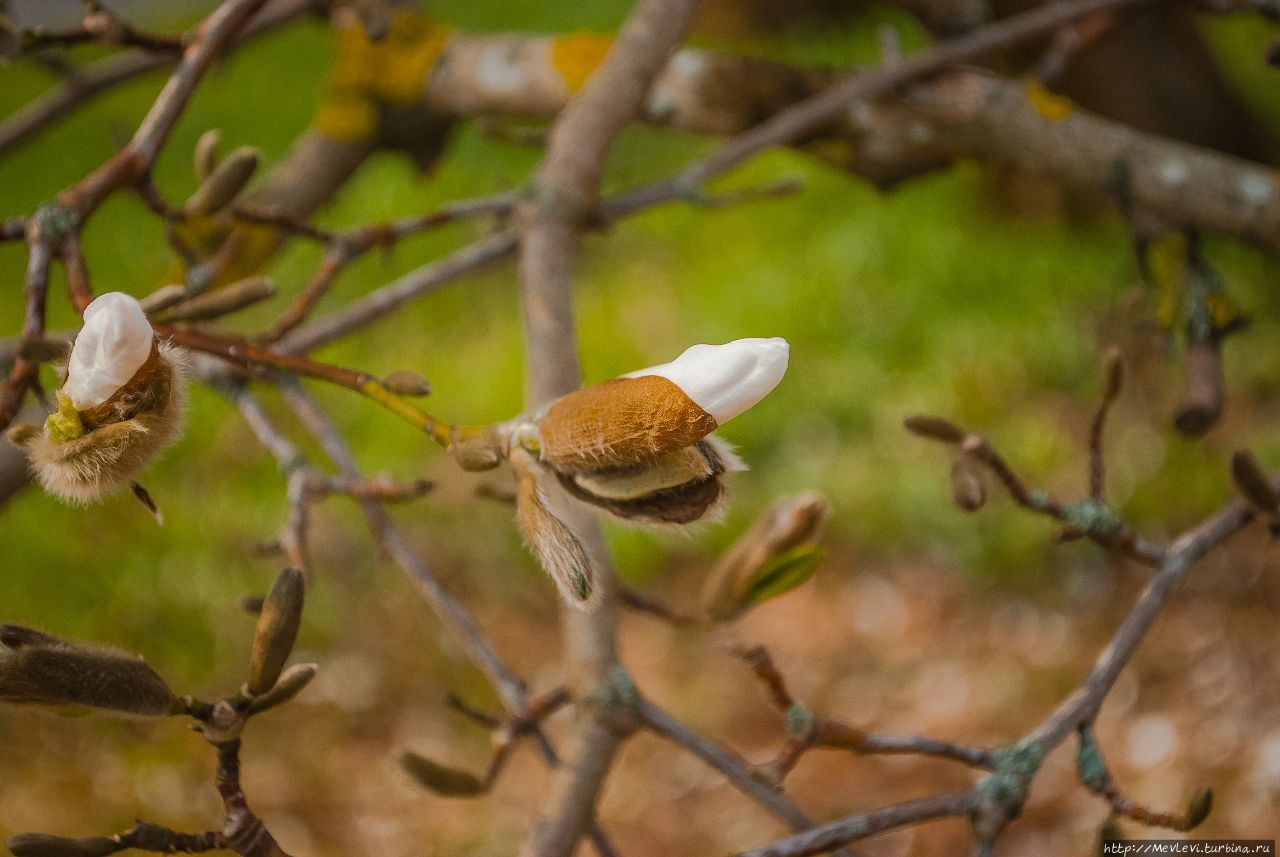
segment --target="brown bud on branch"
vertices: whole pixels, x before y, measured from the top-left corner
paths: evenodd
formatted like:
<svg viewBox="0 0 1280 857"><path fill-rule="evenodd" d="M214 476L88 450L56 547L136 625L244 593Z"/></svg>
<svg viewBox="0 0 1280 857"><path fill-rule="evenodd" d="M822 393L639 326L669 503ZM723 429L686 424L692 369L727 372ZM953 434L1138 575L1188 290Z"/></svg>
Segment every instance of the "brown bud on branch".
<svg viewBox="0 0 1280 857"><path fill-rule="evenodd" d="M388 390L396 395L416 397L424 397L429 395L431 391L430 383L419 374L406 370L400 370L389 374L382 379L382 385Z"/></svg>
<svg viewBox="0 0 1280 857"><path fill-rule="evenodd" d="M196 296L172 306L165 314L165 320L186 322L201 321L219 318L272 297L276 294L275 283L268 277L254 276Z"/></svg>
<svg viewBox="0 0 1280 857"><path fill-rule="evenodd" d="M220 141L220 131L216 129L210 129L201 134L196 143L193 154L194 158L193 166L196 177L203 183L212 175L217 166L217 147Z"/></svg>
<svg viewBox="0 0 1280 857"><path fill-rule="evenodd" d="M812 492L776 504L763 512L723 558L709 577L700 599L708 617L716 621L730 621L760 602L789 591L805 582L815 571L822 558L821 550L816 546L827 511L827 504L822 495Z"/></svg>
<svg viewBox="0 0 1280 857"><path fill-rule="evenodd" d="M1247 450L1239 450L1232 456L1231 471L1234 482L1241 493L1258 511L1273 517L1280 516L1280 498L1270 480L1252 453Z"/></svg>
<svg viewBox="0 0 1280 857"><path fill-rule="evenodd" d="M217 165L192 196L188 198L183 209L186 217L200 217L212 215L222 210L232 202L246 186L258 167L260 155L255 147L243 146L233 151Z"/></svg>
<svg viewBox="0 0 1280 857"><path fill-rule="evenodd" d="M954 444L962 442L967 434L964 430L949 421L939 417L927 415L918 415L905 418L904 425L907 430L918 436L946 443Z"/></svg>
<svg viewBox="0 0 1280 857"><path fill-rule="evenodd" d="M985 471L971 456L961 453L954 460L950 475L950 486L953 503L962 511L973 512L982 508L986 503L988 496Z"/></svg>
<svg viewBox="0 0 1280 857"><path fill-rule="evenodd" d="M305 583L303 573L297 568L288 568L281 572L265 600L255 631L247 689L251 695L264 694L275 686L294 645L299 629L304 601Z"/></svg>
<svg viewBox="0 0 1280 857"><path fill-rule="evenodd" d="M401 757L401 765L419 784L438 795L446 797L472 797L485 793L487 788L484 782L472 773L442 765L430 759L412 752L404 752Z"/></svg>
<svg viewBox="0 0 1280 857"><path fill-rule="evenodd" d="M291 700L307 686L317 673L318 667L315 663L294 664L283 671L273 687L264 693L253 698L246 711L251 715L258 714L283 704Z"/></svg>

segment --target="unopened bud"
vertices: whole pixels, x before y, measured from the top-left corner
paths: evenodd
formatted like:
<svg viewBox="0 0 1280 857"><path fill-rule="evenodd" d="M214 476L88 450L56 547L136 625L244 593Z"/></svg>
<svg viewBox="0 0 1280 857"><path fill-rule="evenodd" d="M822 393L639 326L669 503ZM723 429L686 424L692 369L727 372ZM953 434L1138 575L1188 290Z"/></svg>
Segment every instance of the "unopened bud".
<svg viewBox="0 0 1280 857"><path fill-rule="evenodd" d="M51 705L80 705L126 713L154 716L172 714L179 704L177 698L158 675L140 657L119 651L64 641L24 643L0 660L0 701L18 704Z"/></svg>
<svg viewBox="0 0 1280 857"><path fill-rule="evenodd" d="M445 766L425 757L412 752L405 752L401 757L401 764L405 771L421 785L440 796L451 797L470 797L482 794L487 790L482 780L469 772Z"/></svg>
<svg viewBox="0 0 1280 857"><path fill-rule="evenodd" d="M318 667L315 663L294 664L283 671L276 683L269 691L253 698L248 708L249 714L257 714L288 702L304 689L316 675Z"/></svg>
<svg viewBox="0 0 1280 857"><path fill-rule="evenodd" d="M816 546L827 511L827 503L819 493L811 492L778 503L763 512L725 555L708 578L701 597L704 610L713 620L727 621L735 618L760 601L789 591L807 580L819 565L823 552Z"/></svg>
<svg viewBox="0 0 1280 857"><path fill-rule="evenodd" d="M268 277L253 276L193 297L170 308L166 314L167 320L190 322L220 318L245 307L273 297L276 293L275 283Z"/></svg>
<svg viewBox="0 0 1280 857"><path fill-rule="evenodd" d="M1189 801L1185 814L1184 822L1180 829L1184 831L1189 831L1197 827L1206 820L1213 808L1213 790L1207 787L1198 789Z"/></svg>
<svg viewBox="0 0 1280 857"><path fill-rule="evenodd" d="M1244 497L1258 510L1268 515L1275 516L1280 513L1280 498L1271 482L1251 452L1247 450L1239 450L1232 456L1231 471L1234 482Z"/></svg>
<svg viewBox="0 0 1280 857"><path fill-rule="evenodd" d="M419 374L406 370L401 370L389 374L382 379L382 385L391 392L403 396L420 397L429 396L431 389L429 382Z"/></svg>
<svg viewBox="0 0 1280 857"><path fill-rule="evenodd" d="M5 843L15 857L105 857L122 849L121 843L110 837L67 838L42 834L26 833L13 836Z"/></svg>
<svg viewBox="0 0 1280 857"><path fill-rule="evenodd" d="M543 460L560 472L615 469L645 463L657 456L689 447L764 398L782 379L789 360L789 345L781 338L737 340L724 345L694 345L670 363L650 367L570 393L553 402L537 419Z"/></svg>
<svg viewBox="0 0 1280 857"><path fill-rule="evenodd" d="M479 437L459 438L449 444L448 452L458 466L465 471L473 472L493 469L500 465L504 459L504 455L495 437L490 432Z"/></svg>
<svg viewBox="0 0 1280 857"><path fill-rule="evenodd" d="M260 155L255 147L243 146L236 149L220 162L184 205L184 213L189 217L209 216L222 210L236 198L249 182L258 166Z"/></svg>
<svg viewBox="0 0 1280 857"><path fill-rule="evenodd" d="M973 512L983 507L987 501L988 493L984 473L980 466L968 455L958 455L953 463L950 476L950 486L953 502L960 509L967 512Z"/></svg>
<svg viewBox="0 0 1280 857"><path fill-rule="evenodd" d="M305 591L305 582L302 572L294 567L281 572L263 604L254 635L248 691L254 695L266 693L275 685L293 648L300 627Z"/></svg>
<svg viewBox="0 0 1280 857"><path fill-rule="evenodd" d="M928 415L917 415L904 419L904 425L908 431L919 436L953 444L961 442L967 435L965 431L954 424L942 418Z"/></svg>
<svg viewBox="0 0 1280 857"><path fill-rule="evenodd" d="M203 183L212 175L217 165L217 156L216 152L220 139L220 130L211 128L200 135L194 149L194 168L195 174L199 181Z"/></svg>
<svg viewBox="0 0 1280 857"><path fill-rule="evenodd" d="M190 295L185 285L173 283L162 286L143 298L139 302L144 312L148 315L154 315L185 300Z"/></svg>

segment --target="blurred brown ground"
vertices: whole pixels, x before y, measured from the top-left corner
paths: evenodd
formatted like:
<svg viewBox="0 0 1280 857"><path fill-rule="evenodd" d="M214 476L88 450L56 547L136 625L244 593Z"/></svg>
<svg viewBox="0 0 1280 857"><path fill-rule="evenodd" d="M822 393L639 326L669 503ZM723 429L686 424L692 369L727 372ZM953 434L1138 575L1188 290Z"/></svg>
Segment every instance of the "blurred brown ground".
<svg viewBox="0 0 1280 857"><path fill-rule="evenodd" d="M920 560L874 560L838 546L814 582L714 634L680 631L641 614L626 616L622 637L630 668L655 700L703 732L717 737L753 761L765 761L781 745L782 725L748 670L727 653L730 644L761 642L770 648L796 694L816 712L868 730L921 733L964 742L995 744L1017 738L1076 685L1149 575L1137 565L1078 571L1035 594L1004 588L973 590L958 571ZM514 852L541 799L547 776L531 749L521 749L493 795L479 800L445 800L422 792L399 771L395 758L406 746L447 763L480 770L487 756L487 737L441 705L446 689L483 701L484 689L448 643L440 654L435 623L422 611L407 610L399 585L353 595L348 637L324 652L300 653L322 661L322 675L297 704L255 723L245 738L245 783L254 805L292 854L499 855ZM1280 837L1280 568L1263 532L1251 531L1193 573L1106 702L1098 732L1117 781L1131 797L1160 809L1178 810L1199 785L1214 787L1218 805L1200 832L1205 837ZM178 828L203 829L218 819L208 749L174 722L122 721L26 713L12 719L15 735L0 743L0 770L41 771L42 776L0 780L0 799L6 826L85 834L126 827L137 812ZM785 832L700 763L654 737L641 736L628 745L602 801L600 815L627 857L722 854L765 842ZM898 757L853 757L827 750L806 756L788 782L788 792L820 821L970 783L975 775L954 763ZM1033 790L1024 818L1011 826L997 853L1024 856L1092 854L1105 807L1077 783L1070 744L1050 757ZM558 678L548 656L558 645L554 620L544 607L487 601L480 606L480 619L536 690L552 687ZM970 836L965 821L948 820L870 840L858 850L867 856L966 854ZM700 568L672 568L656 590L695 592ZM560 713L550 724L557 733L572 714Z"/></svg>

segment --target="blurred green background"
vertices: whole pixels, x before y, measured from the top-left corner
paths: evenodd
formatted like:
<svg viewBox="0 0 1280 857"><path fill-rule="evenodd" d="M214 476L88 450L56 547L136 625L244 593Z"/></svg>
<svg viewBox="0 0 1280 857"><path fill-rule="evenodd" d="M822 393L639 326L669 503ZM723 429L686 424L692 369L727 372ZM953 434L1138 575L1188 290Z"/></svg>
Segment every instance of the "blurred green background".
<svg viewBox="0 0 1280 857"><path fill-rule="evenodd" d="M1198 519L1230 496L1227 456L1246 443L1267 463L1280 462L1280 266L1245 248L1211 238L1206 253L1254 324L1225 348L1230 397L1225 418L1204 440L1186 441L1170 427L1181 379L1177 347L1166 342L1138 285L1126 228L1116 215L1092 206L1019 219L995 202L989 171L964 163L885 193L798 153L777 150L758 158L717 185L727 189L782 177L804 179L799 195L715 211L666 206L586 239L578 266L577 304L582 362L588 382L669 359L691 343L783 335L793 344L789 376L771 397L723 430L753 469L736 478L728 522L674 534L608 526L619 569L635 585L661 594L666 577L703 568L773 498L817 487L832 501L831 540L860 567L920 556L978 584L1034 588L1105 561L1090 545L1052 546L1050 525L1016 512L1004 497L970 517L948 502L946 452L902 431L904 416L931 411L988 434L1029 479L1070 497L1085 489L1084 437L1100 387L1099 354L1120 343L1134 370L1109 430L1111 500L1146 532L1171 532ZM239 683L251 621L238 608L240 596L264 592L277 567L254 547L274 538L285 514L284 483L228 402L197 386L184 439L147 476L146 485L166 512L162 528L128 496L80 511L29 489L0 513L0 618L141 651L180 689L230 688ZM309 385L342 426L367 470L439 480L438 492L394 513L442 574L468 600L553 622L555 593L521 548L507 507L472 497L476 485L505 477L458 475L437 449L392 416L345 391ZM520 410L523 366L514 268L452 284L368 332L316 353L318 358L376 373L412 368L433 383L427 406L443 418L473 423L505 418ZM159 162L155 181L171 200L194 189L190 152L201 131L220 127L224 150L246 143L263 149L268 169L305 127L317 103L331 47L325 25L309 20L262 39L218 67L203 83ZM318 218L324 226L348 226L426 210L443 202L521 186L540 157L538 150L494 140L462 124L438 170L421 177L401 155L377 155ZM407 594L407 584L372 549L353 505L336 498L316 509L314 553L318 575L302 641L322 659L351 635L383 633L361 610L367 603L404 599L429 638L442 636ZM0 217L25 213L105 160L133 129L163 80L154 76L128 84L0 159ZM137 201L121 193L96 216L83 237L94 289L144 294L158 286L174 262L157 223ZM620 1L477 4L449 0L431 4L441 20L468 30L613 30L628 6ZM1275 30L1247 18L1207 20L1204 27L1238 94L1280 137L1280 86L1259 57ZM851 65L875 59L877 24L893 22L913 45L922 38L905 17L883 9L847 27L729 45L805 62ZM605 186L617 190L667 174L716 143L639 127L626 133L611 159ZM324 306L332 308L478 235L475 224L450 227L365 259L343 276ZM20 325L24 248L0 243L0 316L5 336ZM10 112L52 82L50 76L20 64L0 69L0 115ZM300 287L318 261L317 249L297 241L269 269L285 297ZM440 639L439 685L476 679ZM50 301L53 330L73 325L58 279ZM247 331L279 311L283 298L232 323ZM819 574L855 574L849 562ZM282 426L290 419L265 392Z"/></svg>
<svg viewBox="0 0 1280 857"><path fill-rule="evenodd" d="M817 487L833 502L832 532L867 554L910 552L936 555L977 579L1052 576L1046 525L998 503L973 519L957 514L946 500L946 454L900 429L905 415L932 411L988 433L1028 477L1068 494L1083 488L1083 431L1099 387L1098 356L1109 342L1150 344L1151 311L1136 299L1136 276L1124 224L1108 212L1016 219L993 202L982 168L965 163L885 193L799 154L778 150L720 182L724 189L794 175L806 183L800 195L715 211L668 205L587 240L579 267L577 305L583 366L588 382L666 360L694 342L780 334L794 345L789 378L769 400L723 430L753 468L736 482L729 521L685 536L610 527L622 574L638 582L658 574L672 552L710 560L770 498ZM226 401L197 387L185 438L146 479L168 517L160 528L128 497L76 511L30 490L3 512L0 597L6 615L78 635L172 651L191 680L205 681L237 595L262 589L269 566L251 548L272 538L283 511L282 482ZM1135 378L1110 430L1113 501L1143 526L1160 531L1191 522L1228 496L1224 453L1246 441L1267 461L1280 454L1272 412L1280 378L1280 295L1275 264L1231 243L1212 241L1207 252L1254 325L1226 348L1231 397L1226 421L1204 441L1189 442L1170 430L1170 413L1181 381L1177 357ZM452 285L370 332L319 352L318 358L378 373L409 367L432 380L431 409L446 419L474 422L502 419L520 410L522 367L514 271L511 267ZM257 42L215 70L200 89L157 165L156 183L172 199L194 189L189 153L201 131L220 127L224 146L259 145L269 167L307 125L318 99L330 49L325 25L309 20ZM376 156L318 219L327 226L355 225L428 209L440 203L520 186L538 160L538 150L490 139L463 125L437 171L424 177L394 153ZM0 160L0 216L23 214L103 162L132 131L163 79L154 76L119 89ZM549 597L502 508L467 498L465 487L399 513L432 554L456 562L474 591L528 589ZM84 237L94 288L146 294L174 264L158 224L135 199L121 193L96 216ZM459 482L436 450L395 419L344 392L312 386L340 420L367 469ZM462 28L549 31L614 28L626 3L434 4L439 19ZM1280 87L1267 86L1259 56L1272 30L1245 18L1222 18L1206 28L1243 96L1278 128ZM909 20L885 9L849 27L756 42L749 46L796 61L853 64L874 59L876 26L889 20L919 42ZM605 187L618 190L668 173L715 143L640 127L625 134L612 159ZM463 225L405 242L386 256L368 258L344 275L325 305L333 307L472 238L478 227ZM21 316L22 245L0 244L0 315L15 334ZM17 64L2 71L0 114L11 111L50 83L50 76ZM286 296L303 283L318 260L318 250L297 241L269 269ZM356 576L379 576L349 509L327 509L354 541L344 558ZM49 326L65 330L74 318L55 288ZM248 330L277 311L280 302L235 322ZM341 616L313 608L309 618L319 632ZM1093 562L1092 552L1057 552L1055 562ZM335 559L317 551L321 573Z"/></svg>

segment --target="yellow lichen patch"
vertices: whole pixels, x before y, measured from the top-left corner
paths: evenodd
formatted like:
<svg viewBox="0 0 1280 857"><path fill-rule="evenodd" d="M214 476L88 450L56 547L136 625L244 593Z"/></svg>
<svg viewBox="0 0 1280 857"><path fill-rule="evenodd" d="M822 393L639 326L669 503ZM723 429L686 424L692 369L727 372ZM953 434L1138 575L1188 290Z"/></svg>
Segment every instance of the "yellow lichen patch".
<svg viewBox="0 0 1280 857"><path fill-rule="evenodd" d="M572 93L579 91L593 72L600 66L613 43L612 37L584 32L578 32L557 37L552 40L551 57L553 66L560 75L568 91Z"/></svg>
<svg viewBox="0 0 1280 857"><path fill-rule="evenodd" d="M1214 331L1219 333L1237 328L1245 319L1239 305L1227 294L1223 292L1209 292L1204 295L1205 306L1210 316L1210 323Z"/></svg>
<svg viewBox="0 0 1280 857"><path fill-rule="evenodd" d="M1148 246L1147 259L1151 278L1157 292L1157 319L1163 327L1170 329L1176 324L1180 316L1186 287L1187 241L1183 232L1172 232Z"/></svg>
<svg viewBox="0 0 1280 857"><path fill-rule="evenodd" d="M332 92L320 105L312 125L319 131L332 139L350 143L360 143L372 141L376 137L379 117L376 105L366 95L344 92Z"/></svg>
<svg viewBox="0 0 1280 857"><path fill-rule="evenodd" d="M212 255L225 241L230 229L230 220L224 213L218 213L213 215L188 217L183 221L175 223L171 227L174 237L189 249L202 256Z"/></svg>
<svg viewBox="0 0 1280 857"><path fill-rule="evenodd" d="M371 40L362 25L352 19L335 27L335 54L328 81L326 94L313 125L327 136L346 142L367 142L375 139L378 131L379 104L409 105L422 97L430 71L441 55L452 32L450 28L434 24L425 16L409 9L397 12L386 35L378 41Z"/></svg>
<svg viewBox="0 0 1280 857"><path fill-rule="evenodd" d="M1069 99L1046 89L1040 82L1034 79L1029 79L1026 84L1026 91L1028 101L1036 112L1047 120L1054 122L1062 121L1075 110L1075 104Z"/></svg>
<svg viewBox="0 0 1280 857"><path fill-rule="evenodd" d="M374 83L374 91L384 101L397 104L410 104L420 99L425 89L428 74L439 58L451 34L450 28L433 24L424 16L408 11L402 11L396 14L389 33L380 45L379 74Z"/></svg>
<svg viewBox="0 0 1280 857"><path fill-rule="evenodd" d="M228 239L229 258L211 286L215 288L235 282L257 273L272 256L279 245L281 238L280 231L275 227L263 224L240 223L234 228Z"/></svg>

